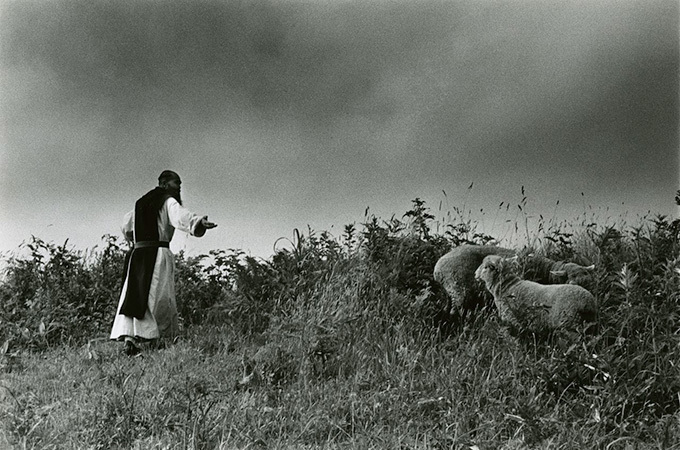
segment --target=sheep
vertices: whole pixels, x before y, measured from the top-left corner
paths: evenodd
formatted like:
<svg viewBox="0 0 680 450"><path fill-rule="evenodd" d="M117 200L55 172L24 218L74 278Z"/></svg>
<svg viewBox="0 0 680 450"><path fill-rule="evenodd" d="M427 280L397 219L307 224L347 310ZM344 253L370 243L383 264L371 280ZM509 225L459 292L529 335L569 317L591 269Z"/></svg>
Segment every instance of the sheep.
<svg viewBox="0 0 680 450"><path fill-rule="evenodd" d="M538 255L531 254L523 259L522 278L544 284L575 284L589 289L593 281L593 277L594 265L584 266L575 263L563 261L557 261Z"/></svg>
<svg viewBox="0 0 680 450"><path fill-rule="evenodd" d="M453 249L438 260L434 268L434 278L444 289L449 296L448 314L454 314L458 311L467 311L486 306L485 291L483 286L475 281L475 271L487 255L497 255L509 257L517 254L514 250L496 246L470 245L462 245ZM575 284L588 288L591 282L594 266L585 267L574 263L559 261L554 261L545 257L528 254L522 258L523 278L545 284Z"/></svg>
<svg viewBox="0 0 680 450"><path fill-rule="evenodd" d="M482 263L475 272L475 279L483 281L486 288L492 295L501 320L515 327L532 331L551 329L576 329L584 323L594 323L598 317L595 297L585 288L572 284L543 285L535 282L520 279L515 271L516 263L498 255L489 255L484 258Z"/></svg>
<svg viewBox="0 0 680 450"><path fill-rule="evenodd" d="M435 266L433 275L435 280L442 285L449 297L449 313L453 314L457 311L466 311L485 306L484 291L475 282L474 273L487 255L495 255L512 256L516 253L510 249L494 246L470 245L463 245L454 248L438 260Z"/></svg>

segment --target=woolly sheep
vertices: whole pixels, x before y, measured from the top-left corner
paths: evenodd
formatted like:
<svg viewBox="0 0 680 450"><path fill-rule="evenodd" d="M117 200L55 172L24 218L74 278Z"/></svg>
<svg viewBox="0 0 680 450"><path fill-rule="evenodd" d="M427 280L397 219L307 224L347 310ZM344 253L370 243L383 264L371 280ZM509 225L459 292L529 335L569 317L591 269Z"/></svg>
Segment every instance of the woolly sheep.
<svg viewBox="0 0 680 450"><path fill-rule="evenodd" d="M485 288L475 281L475 271L481 264L484 258L489 255L498 255L508 257L516 255L514 250L496 246L468 245L462 245L453 249L438 260L435 266L433 275L435 280L442 285L449 297L449 314L461 310L469 310L485 306ZM590 287L594 266L587 267L565 261L556 261L540 256L529 254L521 259L524 269L523 278L545 284L567 283Z"/></svg>
<svg viewBox="0 0 680 450"><path fill-rule="evenodd" d="M451 314L459 309L466 310L471 310L485 305L484 292L475 282L474 273L487 255L495 255L512 256L516 253L510 249L494 246L468 245L463 245L454 248L438 260L434 268L433 278L441 284L449 296L449 307Z"/></svg>
<svg viewBox="0 0 680 450"><path fill-rule="evenodd" d="M515 272L516 264L498 255L489 255L483 259L482 263L475 272L475 278L484 282L486 288L493 296L501 320L512 325L529 330L566 328L571 329L576 328L584 322L595 322L597 315L597 311L595 299L591 293L584 288L573 284L566 284L544 285L534 282L520 279Z"/></svg>
<svg viewBox="0 0 680 450"><path fill-rule="evenodd" d="M523 261L522 274L522 278L544 284L575 284L587 288L592 284L593 278L594 265L588 266L583 266L575 263L563 261L556 261L539 255L529 254Z"/></svg>

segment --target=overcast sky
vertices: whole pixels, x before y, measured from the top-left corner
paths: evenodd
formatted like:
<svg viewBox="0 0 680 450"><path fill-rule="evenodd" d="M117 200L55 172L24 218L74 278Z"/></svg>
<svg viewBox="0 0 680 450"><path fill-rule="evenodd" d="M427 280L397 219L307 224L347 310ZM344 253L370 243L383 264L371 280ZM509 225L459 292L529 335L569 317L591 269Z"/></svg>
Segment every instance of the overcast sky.
<svg viewBox="0 0 680 450"><path fill-rule="evenodd" d="M678 187L678 4L677 0L569 1L366 1L117 1L0 1L0 251L12 250L32 235L61 244L66 239L80 249L98 245L103 234L119 234L120 221L138 197L155 186L160 171L171 168L182 176L185 205L220 224L202 240L178 234L172 247L193 253L237 247L267 257L278 237L292 238L294 228L326 230L339 237L345 224L363 221L365 209L384 219L407 212L413 198L423 198L439 217L455 206L478 212L485 227L504 222L497 212L500 202L518 203L524 185L530 214L571 218L592 208L604 219L621 214L676 213L673 197Z"/></svg>

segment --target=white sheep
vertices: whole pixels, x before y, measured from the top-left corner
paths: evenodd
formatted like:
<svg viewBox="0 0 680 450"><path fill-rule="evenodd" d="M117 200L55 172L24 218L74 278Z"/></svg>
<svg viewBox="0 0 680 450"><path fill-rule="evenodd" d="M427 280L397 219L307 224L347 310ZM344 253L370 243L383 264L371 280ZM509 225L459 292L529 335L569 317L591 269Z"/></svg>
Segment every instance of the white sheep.
<svg viewBox="0 0 680 450"><path fill-rule="evenodd" d="M573 284L544 285L519 278L516 272L516 263L497 255L486 256L475 272L475 278L484 282L486 288L493 296L495 305L502 321L521 328L531 330L564 328L569 329L576 329L585 322L595 322L597 317L597 308L594 296L584 288Z"/></svg>
<svg viewBox="0 0 680 450"><path fill-rule="evenodd" d="M530 254L522 260L522 278L544 284L575 284L587 288L591 286L593 282L593 277L594 265L584 266L575 263L563 261L557 261L538 255Z"/></svg>
<svg viewBox="0 0 680 450"><path fill-rule="evenodd" d="M449 313L474 309L485 306L485 288L475 281L475 271L481 264L484 258L489 255L498 255L507 257L516 256L515 250L494 246L472 245L462 245L453 249L438 260L434 268L433 278L442 285L449 297ZM522 258L523 272L523 278L545 284L575 284L588 288L592 282L592 277L594 266L585 267L574 263L553 260L532 254L528 254Z"/></svg>

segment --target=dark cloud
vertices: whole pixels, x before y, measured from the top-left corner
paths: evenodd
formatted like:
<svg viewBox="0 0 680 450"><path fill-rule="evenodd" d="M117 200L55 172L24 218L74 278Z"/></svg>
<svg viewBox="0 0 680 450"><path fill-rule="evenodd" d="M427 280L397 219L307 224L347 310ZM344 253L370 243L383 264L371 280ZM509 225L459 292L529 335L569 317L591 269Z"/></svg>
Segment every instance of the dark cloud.
<svg viewBox="0 0 680 450"><path fill-rule="evenodd" d="M420 8L414 5L396 4L388 6L347 4L343 7L310 4L255 2L141 2L133 4L121 2L98 3L86 2L39 2L24 4L14 3L7 7L4 17L5 64L30 66L54 73L65 96L75 95L95 101L109 99L125 102L126 111L148 107L150 100L163 106L204 108L213 113L226 109L224 102L237 94L245 95L253 107L295 112L309 120L323 119L351 111L351 105L371 92L382 71L410 57L410 52L436 36L437 24L446 18L439 14L440 8ZM187 99L189 104L175 103Z"/></svg>

